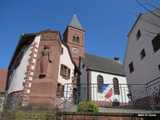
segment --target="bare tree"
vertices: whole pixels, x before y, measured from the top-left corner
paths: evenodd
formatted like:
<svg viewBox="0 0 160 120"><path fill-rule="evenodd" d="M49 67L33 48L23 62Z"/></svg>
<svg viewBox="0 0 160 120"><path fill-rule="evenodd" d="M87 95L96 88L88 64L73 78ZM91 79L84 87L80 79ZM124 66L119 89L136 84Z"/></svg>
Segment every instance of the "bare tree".
<svg viewBox="0 0 160 120"><path fill-rule="evenodd" d="M148 23L149 24L151 24L159 28L160 28L160 6L159 8L160 4L160 0L142 0L144 1L140 0L136 0L136 1L140 7L144 8L145 10L152 14L153 14L154 17L150 18L150 20L142 18L141 16L140 19ZM157 34L159 33L148 30L144 29L148 32L147 33L153 34ZM131 14L133 14L137 16L139 16L133 13ZM158 19L155 19L156 18Z"/></svg>
<svg viewBox="0 0 160 120"><path fill-rule="evenodd" d="M160 13L160 6L159 8L160 2L160 0L145 0L145 3L141 3L140 0L136 0L137 3L146 10L159 18L160 18L160 15L157 14L152 11L159 11Z"/></svg>

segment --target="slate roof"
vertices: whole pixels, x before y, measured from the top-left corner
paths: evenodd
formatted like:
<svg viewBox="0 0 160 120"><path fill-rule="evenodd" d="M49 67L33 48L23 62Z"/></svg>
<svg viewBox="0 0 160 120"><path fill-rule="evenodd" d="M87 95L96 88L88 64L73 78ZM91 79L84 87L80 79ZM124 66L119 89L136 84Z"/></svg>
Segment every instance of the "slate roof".
<svg viewBox="0 0 160 120"><path fill-rule="evenodd" d="M79 21L78 20L77 16L76 15L75 13L69 25L70 26L83 30L84 30Z"/></svg>
<svg viewBox="0 0 160 120"><path fill-rule="evenodd" d="M91 70L96 71L107 73L114 74L118 75L125 76L124 71L123 64L120 62L113 59L111 59L103 57L98 56L85 53L85 55L80 57L82 58L81 59L84 63L87 68Z"/></svg>

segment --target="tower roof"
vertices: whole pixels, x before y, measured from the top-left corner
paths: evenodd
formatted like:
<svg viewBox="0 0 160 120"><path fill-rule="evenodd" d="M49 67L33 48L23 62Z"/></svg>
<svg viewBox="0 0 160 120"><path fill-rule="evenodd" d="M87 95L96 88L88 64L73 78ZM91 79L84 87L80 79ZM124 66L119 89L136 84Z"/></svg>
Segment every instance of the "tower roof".
<svg viewBox="0 0 160 120"><path fill-rule="evenodd" d="M70 26L83 30L84 30L79 21L78 20L77 16L76 15L75 13L69 25Z"/></svg>

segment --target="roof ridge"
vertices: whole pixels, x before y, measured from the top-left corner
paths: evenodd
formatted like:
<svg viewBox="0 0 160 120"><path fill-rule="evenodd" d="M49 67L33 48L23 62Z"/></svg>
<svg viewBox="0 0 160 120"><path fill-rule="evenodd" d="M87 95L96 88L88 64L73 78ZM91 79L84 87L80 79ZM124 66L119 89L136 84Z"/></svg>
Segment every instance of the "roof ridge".
<svg viewBox="0 0 160 120"><path fill-rule="evenodd" d="M102 56L95 55L87 53L84 54L86 54L98 57L107 59L114 60L114 59L109 58Z"/></svg>

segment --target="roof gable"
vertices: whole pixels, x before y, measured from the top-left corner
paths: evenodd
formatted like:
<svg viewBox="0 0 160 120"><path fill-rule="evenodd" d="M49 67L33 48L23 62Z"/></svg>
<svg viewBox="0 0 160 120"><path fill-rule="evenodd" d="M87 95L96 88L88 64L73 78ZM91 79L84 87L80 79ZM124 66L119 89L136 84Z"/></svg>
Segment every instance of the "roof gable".
<svg viewBox="0 0 160 120"><path fill-rule="evenodd" d="M157 20L153 17L157 17L155 18L159 17L157 18L159 19L160 12L158 11L152 11L154 12L144 13L140 13L134 24L129 32L127 36L129 37L129 36L134 29L138 22L143 21L153 25L158 26L159 24L160 23L156 24L155 20Z"/></svg>

